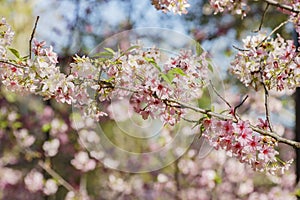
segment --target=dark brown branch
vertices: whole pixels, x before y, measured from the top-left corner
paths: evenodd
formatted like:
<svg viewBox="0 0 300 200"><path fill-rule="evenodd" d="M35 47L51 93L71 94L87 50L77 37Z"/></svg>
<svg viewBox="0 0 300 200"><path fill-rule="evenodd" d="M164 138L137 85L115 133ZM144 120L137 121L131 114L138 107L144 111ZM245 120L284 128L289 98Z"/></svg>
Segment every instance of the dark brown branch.
<svg viewBox="0 0 300 200"><path fill-rule="evenodd" d="M169 100L182 106L182 108L186 108L194 111L197 112L211 116L217 118L221 120L231 120L235 123L239 122L234 118L233 117L217 113L211 111L196 107L186 103L177 101L175 100ZM264 130L260 129L260 128L253 125L250 125L253 131L254 131L263 135L266 135L271 137L277 140L278 142L287 144L296 148L300 148L300 142L298 142L291 140L285 138L278 135L277 133Z"/></svg>
<svg viewBox="0 0 300 200"><path fill-rule="evenodd" d="M39 16L37 16L34 26L33 30L31 34L31 36L29 42L29 59L31 59L32 51L32 41L34 37L36 30L39 19Z"/></svg>
<svg viewBox="0 0 300 200"><path fill-rule="evenodd" d="M232 45L233 47L234 48L238 50L239 51L245 52L246 51L251 51L248 49L243 49L238 47L234 45Z"/></svg>
<svg viewBox="0 0 300 200"><path fill-rule="evenodd" d="M228 101L220 95L214 86L211 80L210 79L210 84L212 88L218 97L226 103L229 108L231 108L232 107Z"/></svg>
<svg viewBox="0 0 300 200"><path fill-rule="evenodd" d="M252 32L256 33L260 31L262 27L266 14L268 9L270 5L268 2L267 5L262 16L260 24L258 29Z"/></svg>
<svg viewBox="0 0 300 200"><path fill-rule="evenodd" d="M265 104L264 102L265 106L265 111L266 119L267 121L271 132L273 132L273 129L271 123L269 109L269 93L267 89L265 84L263 82L262 84L264 88L265 100Z"/></svg>
<svg viewBox="0 0 300 200"><path fill-rule="evenodd" d="M292 146L296 148L299 148L300 150L300 142L295 141L284 138L275 133L276 132L265 131L253 125L250 125L250 127L251 127L253 131L257 132L263 135L269 136L277 140L278 142L287 144L288 145Z"/></svg>
<svg viewBox="0 0 300 200"><path fill-rule="evenodd" d="M18 68L22 68L23 67L19 65L11 62L9 61L4 60L0 60L0 63L11 65Z"/></svg>
<svg viewBox="0 0 300 200"><path fill-rule="evenodd" d="M237 109L242 106L247 99L248 97L248 96L247 94L245 98L244 96L244 98L241 102L241 103L234 107L234 112L233 110L234 114L235 115Z"/></svg>

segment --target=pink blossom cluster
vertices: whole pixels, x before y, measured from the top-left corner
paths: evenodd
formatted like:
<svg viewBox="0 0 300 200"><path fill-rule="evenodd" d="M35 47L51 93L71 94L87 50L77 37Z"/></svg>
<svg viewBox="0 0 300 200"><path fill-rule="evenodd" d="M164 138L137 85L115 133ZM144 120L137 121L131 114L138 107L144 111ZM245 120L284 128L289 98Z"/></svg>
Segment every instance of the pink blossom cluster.
<svg viewBox="0 0 300 200"><path fill-rule="evenodd" d="M71 104L84 110L85 114L96 119L106 115L99 107L99 102L110 100L114 97L121 98L129 94L133 91L132 102L136 112L140 113L145 120L150 114L151 116L160 115L162 120L172 125L179 120L182 110L169 105L168 99L178 100L188 102L201 96L207 74L208 64L205 53L198 56L193 55L191 51L180 51L179 55L173 57L169 57L156 48L144 50L142 45L132 49L127 52L114 52L111 48L108 52L112 54L112 59L91 59L85 56L81 57L77 56L74 57L74 63L70 63L71 71L69 75L62 73L57 65L58 58L52 47L45 47L46 43L34 40L33 45L34 58L22 58L15 49L13 52L17 58L15 62L4 59L7 63L1 62L0 66L1 78L3 84L12 91L25 92L29 92L40 95L46 99L54 98L59 102ZM4 45L10 44L12 38L5 35L2 38L8 38ZM168 57L167 62L162 62L161 57ZM89 93L90 89L93 89L93 94ZM132 89L127 92L126 89Z"/></svg>
<svg viewBox="0 0 300 200"><path fill-rule="evenodd" d="M73 76L68 76L60 72L59 68L56 64L58 63L57 58L57 54L53 50L51 46L49 48L45 48L45 42L39 42L36 40L34 40L34 45L33 50L34 54L34 58L26 60L15 53L18 58L15 62L10 62L12 64L0 63L0 69L2 82L6 87L12 91L23 92L29 92L43 96L45 100L46 99L55 98L59 102L71 104L74 100L72 97L74 90ZM9 61L5 57L4 60Z"/></svg>
<svg viewBox="0 0 300 200"><path fill-rule="evenodd" d="M147 89L142 87L138 92L131 97L130 102L131 103L133 107L135 112L140 113L143 118L144 119L148 119L149 115L154 118L156 118L155 114L159 114L160 117L161 115L161 120L171 125L175 125L176 122L179 121L183 111L182 109L169 106L166 99L155 98L156 92L160 95L164 95L168 96L169 92L166 88L163 87L163 85L155 83L153 80L153 84L149 86L151 87L155 87L155 89L153 92L151 89Z"/></svg>
<svg viewBox="0 0 300 200"><path fill-rule="evenodd" d="M169 57L166 62L161 62L162 52L156 48L152 48L144 51L142 45L131 51L129 54L115 53L115 59L108 63L104 63L102 67L102 72L106 74L108 80L113 80L107 84L113 84L114 90L106 96L112 98L125 96L133 93L130 98L131 104L136 112L146 119L150 116L154 118L160 117L162 121L174 125L180 118L183 113L183 109L175 105L169 101L171 99L180 101L189 102L197 98L201 97L203 88L206 86L208 74L208 63L205 52L199 56L193 55L191 51L180 51L179 55L173 57ZM107 88L101 88L101 93L103 97L107 92Z"/></svg>
<svg viewBox="0 0 300 200"><path fill-rule="evenodd" d="M239 1L231 0L211 0L209 1L211 6L215 11L214 14L225 12L231 12L234 14L245 16L246 16L246 14L249 9L248 5L247 4L247 0L237 0Z"/></svg>
<svg viewBox="0 0 300 200"><path fill-rule="evenodd" d="M95 82L99 69L96 69L90 62L89 58L83 57L81 58L77 56L74 58L75 63L70 64L72 68L71 74L67 75L61 72L58 64L58 58L52 47L46 47L46 42L39 42L34 39L33 42L33 47L32 51L34 54L33 58L21 57L16 49L12 51L17 58L12 61L8 59L6 55L14 35L9 25L5 24L4 18L2 21L3 26L7 26L5 34L0 37L1 44L0 46L2 57L2 62L0 62L0 78L2 82L9 90L23 93L27 93L27 92L40 95L46 99L54 98L59 102L70 104L75 104L82 106L87 104L90 106L86 108L86 113L95 118L105 115L105 114L98 110L97 106L94 101L92 101L87 93L87 88L91 87L95 88Z"/></svg>
<svg viewBox="0 0 300 200"><path fill-rule="evenodd" d="M170 12L170 11L176 14L180 14L179 15L183 14L187 14L188 11L185 9L191 6L190 5L188 2L188 0L152 0L152 4L157 10L161 10L166 13L166 12Z"/></svg>
<svg viewBox="0 0 300 200"><path fill-rule="evenodd" d="M205 119L203 123L205 130L203 134L209 141L212 146L216 149L222 149L226 151L228 155L237 158L240 162L245 163L251 166L254 170L259 171L266 171L272 174L278 173L284 173L288 168L291 164L292 160L280 166L277 161L276 156L280 153L276 150L277 142L273 140L269 137L256 133L251 129L249 121L240 121L237 123L233 123L231 120L223 121L212 118L213 119ZM268 127L264 121L260 119L260 123L258 126L262 128L268 129Z"/></svg>
<svg viewBox="0 0 300 200"><path fill-rule="evenodd" d="M71 160L71 164L77 169L82 171L85 172L95 169L96 165L96 164L95 160L89 158L89 154L88 153L84 151L80 151L75 155L74 159Z"/></svg>
<svg viewBox="0 0 300 200"><path fill-rule="evenodd" d="M244 49L239 51L231 65L231 70L245 86L251 86L256 89L263 84L270 90L275 89L273 90L281 91L285 89L294 89L300 86L300 59L292 40L285 41L279 34L276 38L268 38L265 35L259 34L254 36L249 36L243 40L244 45L243 46Z"/></svg>
<svg viewBox="0 0 300 200"><path fill-rule="evenodd" d="M51 195L56 193L58 189L58 182L53 179L49 179L45 180L43 174L38 171L35 169L33 169L25 176L24 181L26 188L30 191L34 193L34 192L43 191L44 194L47 195Z"/></svg>

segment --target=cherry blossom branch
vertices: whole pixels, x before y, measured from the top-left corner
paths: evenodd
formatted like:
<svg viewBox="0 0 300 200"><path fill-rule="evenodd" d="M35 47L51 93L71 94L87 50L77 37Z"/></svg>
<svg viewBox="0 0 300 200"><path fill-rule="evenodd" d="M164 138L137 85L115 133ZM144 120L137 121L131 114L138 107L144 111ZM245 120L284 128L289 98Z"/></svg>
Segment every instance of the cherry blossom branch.
<svg viewBox="0 0 300 200"><path fill-rule="evenodd" d="M286 10L296 13L300 13L300 10L296 9L292 6L284 4L282 4L274 0L264 0L265 2L273 6L284 9L285 10Z"/></svg>
<svg viewBox="0 0 300 200"><path fill-rule="evenodd" d="M243 52L250 51L249 49L243 49L238 47L234 45L232 45L233 48L239 51Z"/></svg>
<svg viewBox="0 0 300 200"><path fill-rule="evenodd" d="M285 21L280 24L275 28L273 29L271 33L264 38L257 46L258 47L259 47L271 36L280 29L280 28L290 22L288 21L290 20L287 20Z"/></svg>
<svg viewBox="0 0 300 200"><path fill-rule="evenodd" d="M32 54L32 41L34 37L36 30L39 19L39 16L37 16L34 26L33 30L31 34L31 36L29 42L29 58L31 58Z"/></svg>
<svg viewBox="0 0 300 200"><path fill-rule="evenodd" d="M187 103L181 102L177 100L173 99L166 99L165 101L169 102L168 106L174 106L178 107L179 106L182 108L186 108L194 111L200 113L226 121L226 120L230 120L235 123L238 123L238 119L235 118L227 115L217 113L210 110L207 110L202 108L196 107ZM276 133L273 131L268 131L261 129L256 126L249 124L252 129L252 130L263 135L269 136L277 140L278 142L287 144L296 148L300 148L300 142L293 141L280 136ZM123 87L110 85L109 87L122 90L129 91L134 93L138 92L132 89ZM247 97L247 95L237 107L236 105L236 109L246 101Z"/></svg>
<svg viewBox="0 0 300 200"><path fill-rule="evenodd" d="M78 193L75 188L71 185L63 178L49 166L50 165L41 160L39 160L38 165L45 171L61 184L64 187L69 191L73 191L75 194ZM31 155L36 155L39 159L40 157L40 155L37 155L36 152L32 151L30 148L26 147L22 147L23 151ZM21 146L23 145L18 145Z"/></svg>
<svg viewBox="0 0 300 200"><path fill-rule="evenodd" d="M23 67L19 65L6 60L0 60L0 63L11 65L18 68L22 68Z"/></svg>
<svg viewBox="0 0 300 200"><path fill-rule="evenodd" d="M197 112L211 116L215 117L221 120L231 120L235 123L239 122L234 118L230 116L213 112L209 110L207 110L197 107L191 105L183 102L180 102L176 100L167 100L182 106L182 108L187 108L196 112ZM269 136L275 139L279 142L287 144L296 148L300 148L300 142L298 142L291 140L285 138L278 135L277 133L264 130L261 129L253 125L251 125L249 126L253 129L252 130L263 135Z"/></svg>

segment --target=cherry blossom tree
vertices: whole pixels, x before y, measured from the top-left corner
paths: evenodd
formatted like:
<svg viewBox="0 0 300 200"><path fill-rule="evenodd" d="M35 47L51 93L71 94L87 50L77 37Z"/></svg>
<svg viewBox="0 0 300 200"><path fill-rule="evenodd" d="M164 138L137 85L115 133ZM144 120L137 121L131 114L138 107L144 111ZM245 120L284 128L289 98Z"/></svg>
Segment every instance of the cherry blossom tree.
<svg viewBox="0 0 300 200"><path fill-rule="evenodd" d="M160 197L178 199L269 199L282 198L295 199L294 175L289 169L293 161L292 156L286 156L279 145L300 148L300 143L281 133L280 126L273 124L271 113L275 109L270 102L281 92L292 93L300 84L300 57L293 40L285 39L275 32L288 22L294 25L299 33L299 2L265 0L266 8L261 20L263 26L265 13L270 5L285 15L287 19L272 30L270 34L265 34L261 31L242 40L242 47L234 47L237 52L229 70L250 92L257 94L257 98L262 96L263 100L253 100L264 112L264 117L247 115L240 111L247 103L249 96L245 96L241 101L233 104L217 90L210 74L214 71L209 54L196 43L193 49L181 49L177 55L166 54L163 50L155 47L148 48L142 43L135 41L115 49L106 47L94 57L74 55L68 74L60 70L57 54L52 47L34 37L39 18L37 18L29 43L29 55L24 56L11 46L15 33L4 17L0 23L0 75L1 83L5 89L19 95L33 94L46 100L55 99L58 105L72 105L79 113L73 113L70 117L66 111L57 116L54 108L43 105L39 112L35 107L31 113L42 120L31 121L28 117L19 116L17 108L6 105L17 101L6 93L1 102L1 136L3 141L9 141L2 150L13 149L1 162L0 174L4 174L0 180L4 197L11 197L9 188L20 187L20 191L26 190L30 193L25 197L30 199L53 195L67 199L96 199L102 197L107 199L140 198L156 199ZM217 150L207 156L203 162L197 157L206 150L199 149L199 140L196 140L184 154L177 152L178 158L163 171L153 170L153 182L147 183L141 175L126 176L125 172L112 170L120 164L117 159L112 160L101 150L88 146L101 147L101 139L94 128L95 124L114 119L111 108L115 99L120 100L129 98L131 112L137 114L142 120L157 119L163 124L162 142L170 140L177 124L183 122L182 135L186 132L199 138L207 148L205 141ZM225 12L245 18L251 7L248 1L210 0L210 5L215 14ZM190 5L187 0L151 0L152 4L156 9L181 15L188 13ZM208 109L191 103L200 99L209 87L222 103L226 105L226 109L221 110L212 106ZM254 177L261 172L275 187L266 192L254 183ZM22 170L8 167L21 162L30 163L25 174ZM69 161L67 165L60 166L55 158L65 158ZM98 173L102 173L102 180L92 180ZM155 142L149 149L155 151L157 148ZM64 174L60 174L62 168L66 168ZM47 137L36 134L43 132ZM135 165L135 172L140 172Z"/></svg>

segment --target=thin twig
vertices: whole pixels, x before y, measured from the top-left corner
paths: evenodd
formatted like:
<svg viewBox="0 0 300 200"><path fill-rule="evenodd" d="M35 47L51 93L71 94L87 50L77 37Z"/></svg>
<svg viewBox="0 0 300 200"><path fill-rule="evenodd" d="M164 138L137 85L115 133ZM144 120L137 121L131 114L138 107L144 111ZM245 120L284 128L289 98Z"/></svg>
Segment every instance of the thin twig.
<svg viewBox="0 0 300 200"><path fill-rule="evenodd" d="M50 175L55 179L64 187L69 191L74 191L72 192L77 193L76 189L66 181L58 174L46 164L44 162L40 161L39 160L38 165L43 169Z"/></svg>
<svg viewBox="0 0 300 200"><path fill-rule="evenodd" d="M32 51L32 41L34 37L36 30L38 22L40 17L38 16L37 16L34 26L33 30L31 34L31 36L29 42L29 59L31 59Z"/></svg>
<svg viewBox="0 0 300 200"><path fill-rule="evenodd" d="M265 84L262 82L263 88L264 86L265 100L265 104L264 102L265 106L265 111L266 119L267 121L271 132L273 132L273 130L270 118L269 107L268 109L269 105L269 93L267 89Z"/></svg>
<svg viewBox="0 0 300 200"><path fill-rule="evenodd" d="M285 21L280 24L275 28L273 29L271 33L264 38L256 47L257 48L259 47L271 36L283 26L289 22L289 20L287 20ZM247 49L242 49L233 45L233 49L234 48L240 51L250 51Z"/></svg>
<svg viewBox="0 0 300 200"><path fill-rule="evenodd" d="M224 101L227 105L230 109L232 107L228 101L220 95L214 86L211 80L209 81L212 88L218 97Z"/></svg>
<svg viewBox="0 0 300 200"><path fill-rule="evenodd" d="M271 36L283 26L289 22L289 20L287 20L283 22L282 23L272 30L272 32L261 41L257 46L257 49L259 47Z"/></svg>
<svg viewBox="0 0 300 200"><path fill-rule="evenodd" d="M4 60L0 60L0 63L11 65L18 68L23 68L23 67L17 64L13 63L9 61Z"/></svg>
<svg viewBox="0 0 300 200"><path fill-rule="evenodd" d="M300 142L295 141L284 138L280 136L276 133L275 132L265 131L261 129L256 126L252 125L249 126L253 129L252 130L263 135L269 136L273 138L279 142L282 143L284 143L291 146L296 148L300 148Z"/></svg>
<svg viewBox="0 0 300 200"><path fill-rule="evenodd" d="M239 51L244 51L242 52L247 51L251 51L248 49L243 49L238 47L234 45L231 46Z"/></svg>
<svg viewBox="0 0 300 200"><path fill-rule="evenodd" d="M234 114L235 115L237 109L242 106L247 99L248 97L248 95L246 95L240 103L239 105L238 103L238 105L234 107L234 112L233 110Z"/></svg>
<svg viewBox="0 0 300 200"><path fill-rule="evenodd" d="M258 29L253 31L255 33L259 32L261 30L266 14L268 9L270 5L268 2L267 5L265 9L264 8L264 12L261 19L260 24Z"/></svg>

